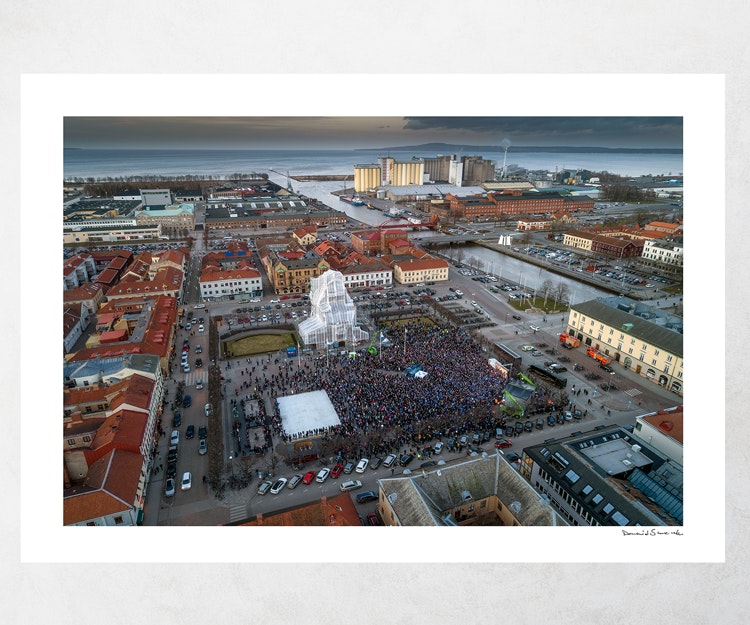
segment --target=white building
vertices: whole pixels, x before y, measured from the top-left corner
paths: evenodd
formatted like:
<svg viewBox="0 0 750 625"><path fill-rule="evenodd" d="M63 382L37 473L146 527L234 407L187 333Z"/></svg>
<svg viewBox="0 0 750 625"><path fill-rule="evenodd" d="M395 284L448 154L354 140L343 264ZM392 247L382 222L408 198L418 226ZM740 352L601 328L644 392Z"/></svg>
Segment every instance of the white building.
<svg viewBox="0 0 750 625"><path fill-rule="evenodd" d="M360 287L367 287L388 286L392 285L393 279L393 273L390 267L379 263L374 263L370 264L360 264L347 267L342 270L345 287L348 289Z"/></svg>
<svg viewBox="0 0 750 625"><path fill-rule="evenodd" d="M241 268L230 270L204 270L199 279L202 300L214 299L237 294L262 295L262 286L261 275L257 270L248 268Z"/></svg>
<svg viewBox="0 0 750 625"><path fill-rule="evenodd" d="M683 244L658 239L656 240L645 240L642 256L643 259L657 262L669 265L683 267Z"/></svg>

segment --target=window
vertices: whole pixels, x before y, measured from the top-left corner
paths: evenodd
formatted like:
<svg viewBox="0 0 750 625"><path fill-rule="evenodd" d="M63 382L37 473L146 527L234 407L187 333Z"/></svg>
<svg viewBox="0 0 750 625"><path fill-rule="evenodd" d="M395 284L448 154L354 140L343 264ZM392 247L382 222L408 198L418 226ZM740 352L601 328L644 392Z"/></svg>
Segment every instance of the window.
<svg viewBox="0 0 750 625"><path fill-rule="evenodd" d="M75 445L75 439L67 439L68 446L69 445Z"/></svg>
<svg viewBox="0 0 750 625"><path fill-rule="evenodd" d="M113 518L115 523L117 525L123 524L123 517L121 516L117 516Z"/></svg>

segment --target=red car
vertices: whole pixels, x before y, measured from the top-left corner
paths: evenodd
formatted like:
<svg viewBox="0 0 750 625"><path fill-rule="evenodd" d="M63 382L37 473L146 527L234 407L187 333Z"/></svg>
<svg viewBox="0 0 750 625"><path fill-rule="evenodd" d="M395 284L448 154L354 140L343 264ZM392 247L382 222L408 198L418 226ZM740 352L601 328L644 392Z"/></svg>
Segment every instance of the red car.
<svg viewBox="0 0 750 625"><path fill-rule="evenodd" d="M314 480L316 475L315 471L308 471L304 476L302 480L302 484L308 485Z"/></svg>
<svg viewBox="0 0 750 625"><path fill-rule="evenodd" d="M341 463L337 463L334 467L331 472L331 477L334 478L338 478L342 472L344 467Z"/></svg>
<svg viewBox="0 0 750 625"><path fill-rule="evenodd" d="M496 448L500 449L507 448L512 446L512 442L510 440L506 439L498 439L495 444Z"/></svg>
<svg viewBox="0 0 750 625"><path fill-rule="evenodd" d="M367 520L370 526L378 526L380 525L380 521L376 513L369 513L367 516Z"/></svg>

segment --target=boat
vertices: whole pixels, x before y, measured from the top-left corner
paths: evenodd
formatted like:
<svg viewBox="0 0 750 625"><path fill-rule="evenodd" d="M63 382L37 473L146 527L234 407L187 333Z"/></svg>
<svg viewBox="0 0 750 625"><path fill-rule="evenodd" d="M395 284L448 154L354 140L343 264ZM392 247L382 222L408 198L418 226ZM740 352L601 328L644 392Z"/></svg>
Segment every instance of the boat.
<svg viewBox="0 0 750 625"><path fill-rule="evenodd" d="M396 207L391 207L387 212L387 214L396 217L402 215L403 211L404 210Z"/></svg>
<svg viewBox="0 0 750 625"><path fill-rule="evenodd" d="M344 196L340 196L340 200L355 206L362 206L366 203L358 197Z"/></svg>

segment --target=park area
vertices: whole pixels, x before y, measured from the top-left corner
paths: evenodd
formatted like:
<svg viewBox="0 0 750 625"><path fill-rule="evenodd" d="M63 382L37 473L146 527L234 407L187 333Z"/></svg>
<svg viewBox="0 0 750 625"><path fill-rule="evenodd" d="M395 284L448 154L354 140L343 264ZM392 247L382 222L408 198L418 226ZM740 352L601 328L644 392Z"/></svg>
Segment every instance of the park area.
<svg viewBox="0 0 750 625"><path fill-rule="evenodd" d="M293 347L297 346L296 334L289 332L270 333L264 332L258 332L260 333L247 335L240 338L228 340L224 343L224 354L225 358L235 358L245 356L251 356L268 353L276 352L289 347Z"/></svg>

